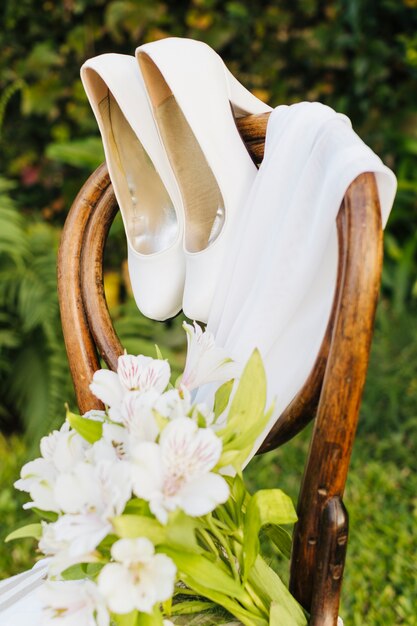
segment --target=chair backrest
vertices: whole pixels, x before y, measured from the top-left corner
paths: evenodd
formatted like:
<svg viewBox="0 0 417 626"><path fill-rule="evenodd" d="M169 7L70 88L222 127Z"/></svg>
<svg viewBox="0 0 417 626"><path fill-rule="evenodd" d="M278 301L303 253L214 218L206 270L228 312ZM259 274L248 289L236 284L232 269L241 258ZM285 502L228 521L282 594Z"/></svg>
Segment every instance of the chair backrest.
<svg viewBox="0 0 417 626"><path fill-rule="evenodd" d="M271 450L289 440L315 417L315 422L298 503L299 520L294 531L290 587L295 596L311 614L310 624L328 626L336 624L347 539L347 514L342 501L368 363L382 264L382 235L379 200L373 174L367 173L358 177L347 190L337 217L339 252L337 283L331 316L316 362L305 384L280 417L264 442L260 452ZM58 284L63 333L80 411L104 407L91 393L88 386L95 371L100 367L98 353L102 356L110 369L116 370L118 356L124 351L112 325L104 294L102 269L104 246L112 222L118 209L104 163L92 174L78 194L68 215L62 235L58 263ZM238 118L236 122L242 137L255 163L259 164L262 160L268 114Z"/></svg>

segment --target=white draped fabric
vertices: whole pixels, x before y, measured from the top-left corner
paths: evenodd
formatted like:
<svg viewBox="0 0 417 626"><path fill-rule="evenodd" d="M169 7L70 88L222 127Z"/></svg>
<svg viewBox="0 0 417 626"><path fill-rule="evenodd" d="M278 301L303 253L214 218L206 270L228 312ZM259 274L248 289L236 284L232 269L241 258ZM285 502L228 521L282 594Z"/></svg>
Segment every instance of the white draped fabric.
<svg viewBox="0 0 417 626"><path fill-rule="evenodd" d="M337 262L337 237L335 221L344 194L351 182L362 172L375 172L381 205L382 219L385 225L397 190L395 176L353 131L348 118L319 103L301 103L275 108L269 119L264 159L246 204L242 209L241 218L224 260L223 271L209 318L208 327L214 334L218 345L224 346L232 357L243 365L255 346L259 348L266 364L270 400L276 397L276 410L270 424L292 399L309 374L320 346L330 312L335 283ZM0 583L0 626L40 626L40 606L35 589L43 570L38 569ZM206 390L198 395L200 400L211 393Z"/></svg>
<svg viewBox="0 0 417 626"><path fill-rule="evenodd" d="M228 354L243 365L255 347L259 348L265 363L268 383L269 401L275 400L276 409L267 428L254 447L255 452L278 417L304 383L313 366L325 332L335 289L338 250L336 217L346 190L357 176L365 172L375 172L380 201L383 225L387 222L396 192L396 178L380 159L355 133L348 118L319 103L302 102L291 106L279 106L271 113L268 124L264 159L241 216L236 235L230 243L208 321L208 329L214 333L216 344L223 346ZM203 400L212 393L213 389L200 391L199 400Z"/></svg>

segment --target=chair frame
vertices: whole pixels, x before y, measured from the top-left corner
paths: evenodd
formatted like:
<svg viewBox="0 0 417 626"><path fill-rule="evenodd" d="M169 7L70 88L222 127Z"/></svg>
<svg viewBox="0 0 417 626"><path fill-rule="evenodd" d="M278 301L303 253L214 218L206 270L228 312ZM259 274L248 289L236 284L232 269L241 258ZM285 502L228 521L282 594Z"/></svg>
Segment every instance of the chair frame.
<svg viewBox="0 0 417 626"><path fill-rule="evenodd" d="M292 438L315 417L315 421L298 501L298 520L294 532L291 562L290 589L299 602L310 614L310 626L336 626L348 537L348 514L342 501L358 418L359 409L366 376L382 267L382 231L379 201L374 174L364 173L349 186L337 216L339 251L337 283L330 319L316 362L305 384L280 417L264 442L260 452L272 450ZM89 384L95 371L100 368L99 353L112 371L117 368L117 360L123 349L114 329L106 303L103 285L103 252L108 233L118 209L105 164L102 164L89 178L78 194L70 210L63 230L58 259L58 290L64 339L80 412L104 407L89 391ZM257 165L262 161L268 114L238 118L236 122L248 150Z"/></svg>

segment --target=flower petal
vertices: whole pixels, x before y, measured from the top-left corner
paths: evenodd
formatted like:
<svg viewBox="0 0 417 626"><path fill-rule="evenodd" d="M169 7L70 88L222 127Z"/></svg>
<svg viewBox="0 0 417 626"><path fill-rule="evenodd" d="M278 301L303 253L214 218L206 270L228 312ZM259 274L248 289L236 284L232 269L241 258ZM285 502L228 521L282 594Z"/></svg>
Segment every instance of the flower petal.
<svg viewBox="0 0 417 626"><path fill-rule="evenodd" d="M123 614L131 612L135 608L134 595L134 589L132 583L131 576L128 570L122 565L118 563L111 563L104 566L99 575L98 580L98 587L102 594L106 599L109 609L113 612L119 614Z"/></svg>
<svg viewBox="0 0 417 626"><path fill-rule="evenodd" d="M110 407L117 406L122 402L123 396L123 389L118 376L116 373L109 370L102 369L95 372L93 376L93 380L89 387L92 393L106 405Z"/></svg>
<svg viewBox="0 0 417 626"><path fill-rule="evenodd" d="M212 511L220 504L226 502L229 496L229 488L227 482L219 475L212 473L208 473L188 483L182 488L180 493L181 501L181 507L189 516L197 517L204 515Z"/></svg>
<svg viewBox="0 0 417 626"><path fill-rule="evenodd" d="M149 442L143 442L133 448L132 453L132 482L133 492L139 497L143 498L148 501L157 493L162 489L163 479L163 471L161 459L160 445Z"/></svg>
<svg viewBox="0 0 417 626"><path fill-rule="evenodd" d="M129 539L120 539L114 543L111 549L111 553L114 559L125 565L129 565L132 563L144 563L149 561L153 556L155 551L152 543L149 539L141 537L143 538Z"/></svg>
<svg viewBox="0 0 417 626"><path fill-rule="evenodd" d="M160 393L164 391L168 385L170 378L170 367L167 361L158 359L151 359L146 362L142 361L143 367L140 377L140 389L145 390L153 388ZM137 357L144 360L147 357Z"/></svg>
<svg viewBox="0 0 417 626"><path fill-rule="evenodd" d="M237 366L228 356L224 349L215 345L213 334L208 331L204 331L194 321L194 327L185 323L183 325L187 335L187 357L183 375L181 380L181 384L190 390L192 390L211 382L224 382L233 378L238 374L239 370Z"/></svg>
<svg viewBox="0 0 417 626"><path fill-rule="evenodd" d="M167 474L181 474L189 477L209 471L214 467L220 458L222 447L222 442L210 428L198 428L195 422L189 418L178 418L168 424L162 433L160 439L161 450Z"/></svg>

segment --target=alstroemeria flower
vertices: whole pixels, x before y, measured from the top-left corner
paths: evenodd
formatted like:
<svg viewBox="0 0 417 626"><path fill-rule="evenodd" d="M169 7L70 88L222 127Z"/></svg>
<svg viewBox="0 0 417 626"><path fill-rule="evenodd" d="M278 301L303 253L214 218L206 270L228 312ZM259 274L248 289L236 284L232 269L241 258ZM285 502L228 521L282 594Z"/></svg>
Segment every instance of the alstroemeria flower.
<svg viewBox="0 0 417 626"><path fill-rule="evenodd" d="M86 451L90 446L78 433L70 429L68 423L64 423L59 431L55 430L49 435L42 438L40 443L41 457L24 465L21 471L21 478L13 485L19 490L29 492L33 502L26 503L23 508L31 508L35 507L45 511L59 512L59 508L54 495L54 486L59 473L71 470L76 464L84 458Z"/></svg>
<svg viewBox="0 0 417 626"><path fill-rule="evenodd" d="M131 496L131 474L130 465L125 461L118 460L114 461L100 460L95 464L84 462L80 463L70 472L59 474L54 484L54 498L59 510L64 513L53 523L44 525L39 547L43 553L53 558L51 567L58 572L81 560L89 560L93 551L112 529L111 518L122 513L126 504Z"/></svg>
<svg viewBox="0 0 417 626"><path fill-rule="evenodd" d="M101 461L115 462L118 460L126 460L128 453L128 444L129 434L125 427L119 424L105 423L103 425L102 438L96 442L85 452L85 459L90 463L97 464Z"/></svg>
<svg viewBox="0 0 417 626"><path fill-rule="evenodd" d="M89 580L84 581L47 581L41 588L39 592L43 607L41 620L43 626L110 626L110 617L105 605L104 598L100 593L96 584Z"/></svg>
<svg viewBox="0 0 417 626"><path fill-rule="evenodd" d="M192 390L211 382L225 382L235 377L238 371L236 364L229 358L224 349L216 346L214 340L213 334L207 331L203 331L201 327L194 322L194 327L184 322L183 326L187 335L187 355L185 367L183 375L181 379L181 384L188 389Z"/></svg>
<svg viewBox="0 0 417 626"><path fill-rule="evenodd" d="M54 497L54 486L57 475L56 469L52 463L43 458L39 458L27 463L21 468L21 478L14 483L15 488L29 493L32 501L24 504L22 508L26 509L34 507L44 511L48 511L59 512L59 507Z"/></svg>
<svg viewBox="0 0 417 626"><path fill-rule="evenodd" d="M172 560L164 554L155 554L153 545L147 538L138 538L136 539L121 539L115 542L111 549L112 558L117 562L105 565L98 576L98 585L102 595L106 598L108 609L117 614L126 614L136 609L142 612L151 613L155 604L163 602L173 595L176 572L176 568Z"/></svg>
<svg viewBox="0 0 417 626"><path fill-rule="evenodd" d="M121 419L132 438L138 441L155 441L159 433L159 430L153 413L155 405L160 395L154 388L142 392L132 391L125 394L120 410Z"/></svg>
<svg viewBox="0 0 417 626"><path fill-rule="evenodd" d="M76 515L62 515L55 523L42 523L42 536L39 542L39 548L43 554L52 557L49 564L49 570L52 575L57 575L72 565L82 562L93 562L97 560L93 552L98 545L112 530L111 524L105 521L98 515L94 513Z"/></svg>
<svg viewBox="0 0 417 626"><path fill-rule="evenodd" d="M117 372L101 369L94 373L93 380L90 385L90 389L94 395L110 408L109 415L115 421L121 421L120 408L125 394L130 391L146 391L153 388L161 394L168 385L170 377L170 368L168 362L164 360L155 359L141 355L135 356L125 354L119 357Z"/></svg>
<svg viewBox="0 0 417 626"><path fill-rule="evenodd" d="M191 408L191 398L189 390L183 386L178 389L171 389L160 395L155 404L155 410L164 417L171 420L186 416L189 412Z"/></svg>
<svg viewBox="0 0 417 626"><path fill-rule="evenodd" d="M199 516L210 512L219 504L225 502L229 495L229 489L225 479L211 471L220 458L222 447L221 441L211 429L199 428L192 419L184 417L171 421L162 432L159 444L145 442L138 445L132 452L132 468L133 490L137 496L149 501L151 510L161 523L167 522L169 512L179 508L192 516Z"/></svg>
<svg viewBox="0 0 417 626"><path fill-rule="evenodd" d="M121 461L112 462L103 460L96 464L91 464L86 462L80 463L70 472L59 474L55 484L55 499L59 506L61 511L68 514L77 514L94 512L106 519L121 514L131 495L130 466L127 462Z"/></svg>

